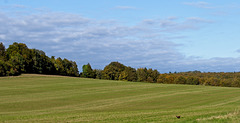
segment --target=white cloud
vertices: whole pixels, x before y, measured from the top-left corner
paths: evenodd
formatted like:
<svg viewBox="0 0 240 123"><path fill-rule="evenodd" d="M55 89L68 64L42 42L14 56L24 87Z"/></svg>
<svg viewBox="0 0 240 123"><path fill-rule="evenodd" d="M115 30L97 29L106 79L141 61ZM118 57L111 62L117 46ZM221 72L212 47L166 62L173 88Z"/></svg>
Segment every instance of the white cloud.
<svg viewBox="0 0 240 123"><path fill-rule="evenodd" d="M196 2L185 2L182 4L187 5L200 8L204 8L208 9L215 8L211 6L210 5L210 4L206 2L200 1Z"/></svg>
<svg viewBox="0 0 240 123"><path fill-rule="evenodd" d="M16 4L12 6L15 8L18 8L23 9L28 8L26 6L22 5L20 5Z"/></svg>
<svg viewBox="0 0 240 123"><path fill-rule="evenodd" d="M83 17L79 15L66 13L50 12L34 14L20 15L16 17L12 17L2 12L0 15L0 40L6 45L8 45L15 41L26 43L31 48L36 48L45 51L47 55L66 58L77 61L80 66L89 62L93 67L102 69L103 67L112 61L118 61L129 66L136 67L150 67L158 69L160 72L198 70L209 71L219 67L218 71L231 69L235 70L239 60L228 58L203 59L187 58L177 50L178 47L183 45L169 41L172 39L177 38L185 38L180 33L186 30L191 30L199 28L204 24L208 23L211 21L197 17L186 18L182 20L176 17L171 17L164 19L147 19L140 22L134 26L127 26L110 20L97 20Z"/></svg>
<svg viewBox="0 0 240 123"><path fill-rule="evenodd" d="M133 10L138 8L131 6L117 6L114 8L118 9L127 10Z"/></svg>
<svg viewBox="0 0 240 123"><path fill-rule="evenodd" d="M187 20L195 22L206 23L213 23L215 21L205 19L198 17L190 17L188 18L187 19Z"/></svg>

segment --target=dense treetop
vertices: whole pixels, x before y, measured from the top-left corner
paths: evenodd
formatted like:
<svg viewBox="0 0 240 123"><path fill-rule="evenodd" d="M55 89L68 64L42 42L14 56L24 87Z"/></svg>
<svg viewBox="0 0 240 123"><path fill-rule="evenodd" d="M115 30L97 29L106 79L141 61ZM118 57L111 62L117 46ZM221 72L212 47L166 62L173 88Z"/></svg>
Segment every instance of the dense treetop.
<svg viewBox="0 0 240 123"><path fill-rule="evenodd" d="M17 43L15 42L6 49L5 50L5 46L1 43L0 44L0 76L18 75L22 73L33 73L61 75L72 76L79 76L79 73L76 62L75 62L65 59L58 58L56 59L53 57L49 58L43 51L35 49L29 49L26 45L26 44L21 43Z"/></svg>

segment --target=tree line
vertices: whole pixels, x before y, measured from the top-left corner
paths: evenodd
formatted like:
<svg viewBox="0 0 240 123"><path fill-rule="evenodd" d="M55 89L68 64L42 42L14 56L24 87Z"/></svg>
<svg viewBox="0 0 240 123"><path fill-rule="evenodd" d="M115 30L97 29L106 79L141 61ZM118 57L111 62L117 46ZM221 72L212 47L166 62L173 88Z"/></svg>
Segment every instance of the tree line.
<svg viewBox="0 0 240 123"><path fill-rule="evenodd" d="M200 85L214 86L233 87L240 87L240 72L234 72L230 73L230 72L226 73L222 72L216 73L218 72L211 72L203 73L199 71L179 72L178 74L177 72L173 73L165 73L161 74L156 70L144 68L140 68L136 69L128 66L128 67L118 62L111 62L110 64L106 66L103 70L93 69L92 69L90 64L84 65L83 66L83 72L81 73L81 77L90 78L100 79L113 80L129 81L138 82L160 83L167 84L179 84Z"/></svg>
<svg viewBox="0 0 240 123"><path fill-rule="evenodd" d="M17 43L15 42L6 49L2 42L1 44L0 42L0 76L8 76L19 75L22 73L29 73L50 74L56 75L73 76L79 76L79 73L78 68L76 62L67 59L55 58L53 55L50 59L43 51L36 49L29 49L26 44L21 43Z"/></svg>
<svg viewBox="0 0 240 123"><path fill-rule="evenodd" d="M43 51L35 49L29 49L26 44L20 43L15 42L6 49L2 42L0 45L0 76L8 76L19 75L22 73L33 73L46 74L57 75L72 76L97 79L116 80L126 81L139 82L161 83L168 84L179 84L202 85L218 86L231 87L240 87L240 72L235 72L229 73L221 72L217 73L213 72L203 73L199 71L180 72L170 73L165 73L161 74L156 70L144 68L140 68L136 69L129 66L126 66L118 62L112 62L106 66L105 66L103 70L99 69L93 69L89 63L82 66L82 71L83 72L79 73L78 68L76 62L67 59L57 58L56 59L53 55L50 59Z"/></svg>

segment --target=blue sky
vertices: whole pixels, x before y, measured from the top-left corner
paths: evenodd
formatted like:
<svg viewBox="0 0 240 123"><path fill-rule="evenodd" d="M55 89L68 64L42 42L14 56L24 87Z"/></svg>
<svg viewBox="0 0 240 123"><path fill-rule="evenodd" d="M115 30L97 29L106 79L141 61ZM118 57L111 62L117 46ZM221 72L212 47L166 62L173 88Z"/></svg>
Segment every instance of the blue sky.
<svg viewBox="0 0 240 123"><path fill-rule="evenodd" d="M158 69L162 73L172 71L170 72L178 71L176 72L195 70L217 72L227 72L240 71L240 27L240 1L232 0L225 1L213 0L204 1L186 0L172 0L170 1L162 0L82 0L5 0L0 0L0 41L7 46L15 41L26 43L31 48L36 48L44 51L50 56L62 57L76 61L81 69L82 64L90 63L93 68L102 69L108 64L113 61L118 61L128 66L131 66L136 68L143 67Z"/></svg>

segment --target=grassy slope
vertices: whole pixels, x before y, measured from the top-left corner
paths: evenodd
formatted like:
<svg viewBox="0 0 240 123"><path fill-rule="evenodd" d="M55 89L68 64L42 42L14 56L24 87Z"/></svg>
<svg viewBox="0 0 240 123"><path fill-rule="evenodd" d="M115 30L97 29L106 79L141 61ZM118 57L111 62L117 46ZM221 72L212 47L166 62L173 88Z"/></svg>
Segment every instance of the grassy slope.
<svg viewBox="0 0 240 123"><path fill-rule="evenodd" d="M231 122L236 122L240 121L240 88L230 88L202 86L161 84L141 83L116 81L98 80L69 77L34 75L23 75L19 77L4 77L0 78L0 122L67 122L65 121L74 122L149 122ZM180 119L175 118L176 115L181 115Z"/></svg>

